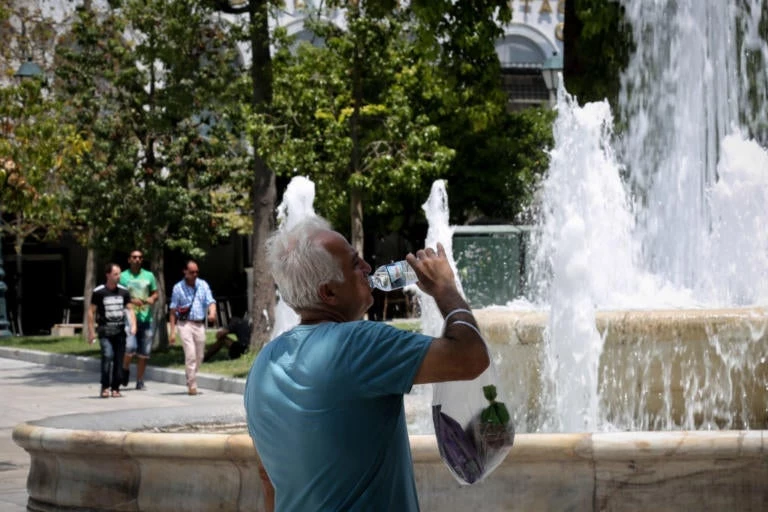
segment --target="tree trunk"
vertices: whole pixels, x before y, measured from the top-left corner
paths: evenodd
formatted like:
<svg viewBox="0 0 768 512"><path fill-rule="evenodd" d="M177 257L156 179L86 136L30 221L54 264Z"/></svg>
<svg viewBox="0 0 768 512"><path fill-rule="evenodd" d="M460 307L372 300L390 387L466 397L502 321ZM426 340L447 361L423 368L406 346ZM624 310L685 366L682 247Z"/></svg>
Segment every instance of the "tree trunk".
<svg viewBox="0 0 768 512"><path fill-rule="evenodd" d="M256 140L254 138L254 173L251 191L251 200L253 212L253 235L251 239L252 271L252 302L250 306L252 325L251 348L257 352L269 339L274 321L275 291L274 283L266 262L266 253L264 244L269 234L274 228L274 213L276 198L275 176L261 156ZM250 34L253 51L251 73L253 89L252 103L255 112L264 112L270 108L272 100L272 72L268 18L268 4L266 0L252 0L249 4Z"/></svg>
<svg viewBox="0 0 768 512"><path fill-rule="evenodd" d="M350 175L353 176L361 172L360 111L363 100L363 88L361 72L362 60L360 53L361 44L355 44L353 56L352 70L353 92L353 111L350 119L351 127L352 154L350 160ZM355 186L350 189L350 242L352 246L362 258L364 254L363 201L363 192L359 187ZM356 1L352 6L352 17L356 19L361 15L359 5Z"/></svg>
<svg viewBox="0 0 768 512"><path fill-rule="evenodd" d="M350 205L351 227L351 244L362 259L364 252L363 203L362 191L357 187L353 187L350 191Z"/></svg>
<svg viewBox="0 0 768 512"><path fill-rule="evenodd" d="M85 279L83 297L83 327L82 334L83 338L87 340L89 330L88 319L88 313L91 303L91 295L96 285L95 273L95 250L90 246L92 234L92 228L88 239L89 245L87 252L85 275Z"/></svg>
<svg viewBox="0 0 768 512"><path fill-rule="evenodd" d="M167 309L167 300L168 296L165 284L164 269L163 250L158 248L152 251L151 262L151 267L157 281L158 297L153 307L152 311L155 328L153 343L154 347L165 351L169 345Z"/></svg>
<svg viewBox="0 0 768 512"><path fill-rule="evenodd" d="M251 248L252 254L252 279L253 301L251 305L252 327L251 347L258 350L269 340L274 321L275 293L275 286L266 261L265 241L269 234L274 228L273 212L276 193L274 176L266 167L263 161L257 157L256 168L257 177L261 173L268 173L268 176L260 176L254 185L252 192L254 229Z"/></svg>

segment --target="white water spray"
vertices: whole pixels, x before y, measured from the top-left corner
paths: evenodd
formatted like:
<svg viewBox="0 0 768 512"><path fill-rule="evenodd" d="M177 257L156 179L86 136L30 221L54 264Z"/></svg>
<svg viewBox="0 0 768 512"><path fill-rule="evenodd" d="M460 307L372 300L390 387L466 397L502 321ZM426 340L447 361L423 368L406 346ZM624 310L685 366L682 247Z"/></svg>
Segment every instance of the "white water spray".
<svg viewBox="0 0 768 512"><path fill-rule="evenodd" d="M768 222L768 154L758 143L742 135L767 137L768 44L758 36L761 1L729 2L622 0L638 48L622 78L621 110L628 127L615 151L610 127L613 123L605 101L580 107L561 89L552 161L539 195L541 213L532 261L532 300L550 311L544 360L545 410L537 429L577 431L609 429L597 384L603 335L595 327L596 310L743 306L765 304L768 293L768 242L765 227ZM737 384L728 375L749 372L757 362L744 359L745 350L725 350L717 333L709 333L711 352L727 369L722 376L706 370L704 376L685 374L674 383L665 347L658 345L658 352L634 354L647 369L655 366L667 378L659 400L665 405L657 418L635 418L633 411L641 410L650 390L638 389L638 396L625 396L626 403L609 405L611 418L622 428L673 428L671 392L680 387L688 415L681 426L729 424L728 403ZM608 368L602 386L610 389L612 375ZM684 361L681 371L695 366L694 361ZM636 375L640 383L648 379L642 372Z"/></svg>
<svg viewBox="0 0 768 512"><path fill-rule="evenodd" d="M637 48L622 78L621 108L628 127L622 146L622 156L628 168L638 226L635 237L642 243L643 268L680 289L691 289L699 301L712 305L726 306L755 304L761 292L755 288L751 293L735 292L722 279L710 279L710 273L723 271L711 266L711 250L718 252L714 232L722 220L723 209L741 209L745 196L731 195L729 205L724 204L722 194L714 205L710 200L713 189L720 187L732 164L751 169L752 173L768 174L758 159L747 163L726 148L747 150L747 137L763 136L768 143L768 102L766 95L768 76L768 44L758 36L762 0L716 2L692 0L664 1L623 0ZM731 264L739 268L742 278L755 283L766 273L753 259L763 257L756 251L738 252L731 253ZM729 234L743 241L761 234L748 228ZM768 207L748 212L756 222L768 220Z"/></svg>
<svg viewBox="0 0 768 512"><path fill-rule="evenodd" d="M442 244L446 252L450 265L456 276L456 283L459 291L463 296L463 290L459 280L453 253L453 230L449 224L448 196L445 181L437 180L432 185L430 194L427 200L422 206L428 222L428 229L424 247L436 248L438 242ZM415 285L412 290L418 293L421 306L421 324L423 333L432 336L442 336L443 321L442 316L433 298L421 292Z"/></svg>
<svg viewBox="0 0 768 512"><path fill-rule="evenodd" d="M712 232L709 240L710 268L708 276L711 280L708 289L719 291L719 296L729 304L768 303L768 216L768 152L753 141L746 140L736 134L723 138L718 169L719 181L710 189L709 200L712 210Z"/></svg>
<svg viewBox="0 0 768 512"><path fill-rule="evenodd" d="M432 185L430 194L426 202L422 206L428 221L428 229L424 247L436 248L438 242L443 245L452 268L456 276L456 283L460 293L463 293L453 257L453 230L449 224L448 198L445 181L437 180ZM426 414L431 410L432 392L432 385L415 385L406 400L406 404L413 404L413 412L409 420L409 430L414 433L433 433L431 414ZM420 304L421 316L421 332L434 337L442 336L443 326L443 318L433 298L420 291L417 286L412 286L406 291L416 293Z"/></svg>
<svg viewBox="0 0 768 512"><path fill-rule="evenodd" d="M315 184L307 178L302 176L295 176L290 182L284 194L283 199L277 209L278 230L287 231L306 218L316 215L313 206L315 195ZM278 293L278 301L275 307L275 323L272 330L271 339L299 324L300 317L280 299Z"/></svg>

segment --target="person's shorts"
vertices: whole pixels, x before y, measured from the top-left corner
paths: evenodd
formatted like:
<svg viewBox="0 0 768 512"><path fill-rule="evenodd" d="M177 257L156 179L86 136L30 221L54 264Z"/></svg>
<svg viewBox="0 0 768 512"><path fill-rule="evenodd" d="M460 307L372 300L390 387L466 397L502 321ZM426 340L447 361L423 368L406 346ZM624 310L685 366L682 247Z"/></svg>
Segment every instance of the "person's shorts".
<svg viewBox="0 0 768 512"><path fill-rule="evenodd" d="M137 331L135 336L128 334L126 342L126 353L131 355L136 354L140 357L149 357L151 352L153 340L153 327L151 322L137 322Z"/></svg>
<svg viewBox="0 0 768 512"><path fill-rule="evenodd" d="M248 346L244 344L237 342L233 342L230 346L228 350L228 354L230 359L235 359L239 358L242 354L248 350Z"/></svg>

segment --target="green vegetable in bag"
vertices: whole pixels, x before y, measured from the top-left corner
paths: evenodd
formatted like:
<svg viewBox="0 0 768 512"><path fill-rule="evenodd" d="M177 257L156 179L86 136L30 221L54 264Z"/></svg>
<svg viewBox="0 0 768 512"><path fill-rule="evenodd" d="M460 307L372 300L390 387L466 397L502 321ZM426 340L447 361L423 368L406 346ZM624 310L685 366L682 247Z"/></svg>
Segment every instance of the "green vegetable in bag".
<svg viewBox="0 0 768 512"><path fill-rule="evenodd" d="M485 461L503 448L512 445L514 440L514 428L510 421L510 415L504 403L496 401L497 391L495 385L487 385L482 388L485 397L491 404L483 409L475 426L475 437L477 448Z"/></svg>
<svg viewBox="0 0 768 512"><path fill-rule="evenodd" d="M500 402L496 402L497 393L496 388L494 385L483 386L483 392L485 397L491 404L483 410L481 414L481 422L490 424L506 426L510 420L510 415L504 403Z"/></svg>

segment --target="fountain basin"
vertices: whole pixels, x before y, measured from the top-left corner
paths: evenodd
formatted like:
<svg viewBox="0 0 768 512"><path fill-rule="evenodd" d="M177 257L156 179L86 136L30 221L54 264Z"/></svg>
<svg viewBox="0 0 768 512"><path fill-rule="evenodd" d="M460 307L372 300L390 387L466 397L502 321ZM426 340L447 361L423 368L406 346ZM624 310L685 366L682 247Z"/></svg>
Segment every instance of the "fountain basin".
<svg viewBox="0 0 768 512"><path fill-rule="evenodd" d="M768 423L768 309L760 307L747 308L614 311L597 311L596 326L604 341L599 367L600 402L607 421L624 430L766 429ZM540 311L513 311L503 308L488 308L474 312L493 355L507 401L520 430L537 431L541 430L542 360L544 346L542 342L548 322L547 313Z"/></svg>
<svg viewBox="0 0 768 512"><path fill-rule="evenodd" d="M766 309L752 308L739 310L605 312L597 314L597 326L606 339L601 362L601 385L608 412L620 418L633 397L646 397L629 408L642 417L698 418L701 423L712 420L712 429L695 430L673 427L665 431L632 431L589 433L524 433L535 430L541 388L538 362L547 321L545 313L487 309L476 314L498 365L519 432L509 456L484 482L466 488L458 484L441 461L433 435L414 435L410 437L421 510L442 512L473 509L493 511L576 510L762 510L768 501L768 432L765 428L768 380L764 358L768 348ZM13 431L13 440L30 454L29 511L90 510L118 511L264 510L255 449L246 433L231 433L228 425L244 425L243 409L182 407L61 416L20 424ZM696 392L706 391L709 384L726 379L730 384L722 398L732 409L689 412L692 384L700 380ZM214 424L228 433L178 433L176 427ZM744 428L724 428L718 421L730 426L744 420Z"/></svg>
<svg viewBox="0 0 768 512"><path fill-rule="evenodd" d="M507 459L483 483L461 487L442 464L433 435L414 435L410 437L420 504L423 511L609 510L634 511L661 510L763 510L768 498L768 442L765 431L721 431L713 432L647 432L543 434L519 434ZM197 411L192 407L165 410L163 420L143 421L148 415L130 411L60 417L21 424L14 429L13 439L32 456L28 485L30 511L88 510L93 511L123 511L264 510L255 452L248 434L170 433L119 430L127 428L151 428L164 420L189 422L244 421L230 411ZM87 428L95 423L105 430Z"/></svg>

